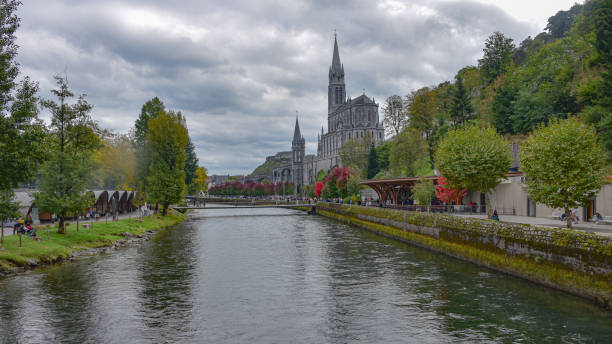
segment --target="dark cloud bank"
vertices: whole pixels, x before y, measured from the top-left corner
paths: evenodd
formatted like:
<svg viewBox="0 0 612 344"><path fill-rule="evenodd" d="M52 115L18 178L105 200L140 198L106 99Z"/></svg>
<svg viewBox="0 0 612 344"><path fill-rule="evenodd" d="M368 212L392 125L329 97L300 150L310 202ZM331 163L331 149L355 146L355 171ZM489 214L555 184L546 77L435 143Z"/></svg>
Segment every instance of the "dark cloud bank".
<svg viewBox="0 0 612 344"><path fill-rule="evenodd" d="M501 31L519 42L540 29L514 19L497 7L468 1L269 1L179 1L98 1L59 0L55 1L25 1L20 11L22 26L18 33L22 73L40 81L43 96L48 97L53 84L53 75L66 71L72 88L78 93L87 93L95 108L94 115L101 125L119 132L127 132L138 115L142 104L157 95L169 108L184 112L201 163L213 173L242 173L250 171L268 155L290 148L295 113L299 111L300 124L307 143L307 153L315 153L317 135L327 116L327 74L331 59L334 28L338 33L341 58L345 68L349 94L355 96L365 91L379 102L391 94L405 95L413 89L451 79L460 67L474 64L481 55L484 39L494 31Z"/></svg>

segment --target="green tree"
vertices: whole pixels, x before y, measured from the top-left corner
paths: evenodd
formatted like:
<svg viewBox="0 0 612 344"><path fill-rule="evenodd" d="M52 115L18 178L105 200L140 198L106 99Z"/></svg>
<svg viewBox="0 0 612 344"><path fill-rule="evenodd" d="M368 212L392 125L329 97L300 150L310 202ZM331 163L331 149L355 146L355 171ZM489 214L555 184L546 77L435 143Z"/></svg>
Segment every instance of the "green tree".
<svg viewBox="0 0 612 344"><path fill-rule="evenodd" d="M135 179L135 154L132 140L126 135L116 135L113 137L103 139L101 144L94 154L94 160L96 167L94 173L94 178L90 185L94 188L126 190L133 190L138 186Z"/></svg>
<svg viewBox="0 0 612 344"><path fill-rule="evenodd" d="M392 175L397 177L402 176L414 176L416 173L416 167L415 163L419 160L428 156L427 149L427 144L419 132L413 129L405 128L393 141L391 146L389 155L390 163L390 167Z"/></svg>
<svg viewBox="0 0 612 344"><path fill-rule="evenodd" d="M349 140L342 145L339 150L339 155L344 166L348 166L357 171L361 178L367 178L368 164L368 159L371 147L375 142L373 137L368 132L361 138L354 138Z"/></svg>
<svg viewBox="0 0 612 344"><path fill-rule="evenodd" d="M511 67L513 62L512 58L514 54L515 46L512 39L505 37L501 32L495 32L485 40L484 57L478 61L480 71L484 81L488 84L500 75L504 73Z"/></svg>
<svg viewBox="0 0 612 344"><path fill-rule="evenodd" d="M14 193L12 189L8 189L6 190L0 190L0 232L1 230L0 239L0 243L4 243L4 224L11 218L15 218L19 216L18 207L19 207L18 203L14 202Z"/></svg>
<svg viewBox="0 0 612 344"><path fill-rule="evenodd" d="M372 144L370 150L368 157L367 174L367 178L370 179L372 178L378 173L379 169L378 164L378 160L376 148L374 144Z"/></svg>
<svg viewBox="0 0 612 344"><path fill-rule="evenodd" d="M495 94L494 94L491 108L492 116L492 123L501 134L514 134L514 127L512 122L513 110L513 104L517 97L518 89L514 84L514 83L508 80L507 82L501 82Z"/></svg>
<svg viewBox="0 0 612 344"><path fill-rule="evenodd" d="M435 92L428 87L424 87L412 93L412 98L413 100L408 107L408 111L410 115L410 127L418 131L423 135L427 142L430 161L433 164L434 146L434 132L439 128L439 123L436 106L436 99Z"/></svg>
<svg viewBox="0 0 612 344"><path fill-rule="evenodd" d="M33 82L27 77L16 85L16 79L19 73L18 64L15 60L18 52L15 33L19 27L20 20L16 13L21 2L7 0L0 2L0 196L3 200L0 203L0 216L6 216L13 213L13 188L30 179L36 173L38 164L43 158L41 141L44 137L44 127L38 118L38 84Z"/></svg>
<svg viewBox="0 0 612 344"><path fill-rule="evenodd" d="M411 198L419 202L419 204L429 206L434 198L435 194L435 186L432 180L421 179L416 182L412 190Z"/></svg>
<svg viewBox="0 0 612 344"><path fill-rule="evenodd" d="M489 218L491 217L490 192L501 182L512 163L509 143L490 126L480 126L473 125L451 130L440 143L436 151L436 167L453 189L466 189L474 191L479 191L485 194L487 213Z"/></svg>
<svg viewBox="0 0 612 344"><path fill-rule="evenodd" d="M181 201L185 187L185 172L184 168L186 157L185 149L188 142L188 136L181 113L168 112L159 112L156 117L152 118L148 121L147 144L151 153L151 163L149 167L149 174L147 178L147 194L152 202L159 203L162 205L162 213L165 217L169 205Z"/></svg>
<svg viewBox="0 0 612 344"><path fill-rule="evenodd" d="M194 182L197 177L196 173L198 166L198 159L195 150L195 148L190 138L189 137L187 144L185 151L186 151L186 157L184 171L185 169L185 182L187 189L187 193L191 195L196 194L198 186Z"/></svg>
<svg viewBox="0 0 612 344"><path fill-rule="evenodd" d="M454 125L461 125L474 117L474 112L472 104L469 96L463 84L463 79L459 76L457 76L455 86L455 91L453 95L450 113L450 118Z"/></svg>
<svg viewBox="0 0 612 344"><path fill-rule="evenodd" d="M389 167L389 153L391 145L391 141L385 141L381 143L376 147L377 164L379 172L382 170L387 170Z"/></svg>
<svg viewBox="0 0 612 344"><path fill-rule="evenodd" d="M35 202L39 209L55 214L59 217L58 233L65 234L65 217L70 214L75 214L92 204L86 204L90 197L86 190L87 184L91 180L93 167L93 152L99 145L99 138L94 132L95 125L89 114L92 107L85 99L85 95L81 95L75 104L66 103L74 95L70 90L64 78L55 76L58 88L51 91L58 99L60 103L50 100L43 100L41 105L50 110L52 116L51 121L49 139L46 143L49 160L42 165L41 172L41 182L39 186L39 191L35 196Z"/></svg>
<svg viewBox="0 0 612 344"><path fill-rule="evenodd" d="M321 170L317 173L316 180L317 181L322 181L327 177L327 173L323 170Z"/></svg>
<svg viewBox="0 0 612 344"><path fill-rule="evenodd" d="M542 203L554 208L564 208L567 220L567 227L571 228L571 222L570 209L584 205L595 196L603 184L605 175L604 167L605 163L602 145L593 129L574 118L564 120L553 119L548 126L541 125L530 135L528 140L522 148L520 156L521 169L526 174L530 197L535 201Z"/></svg>
<svg viewBox="0 0 612 344"><path fill-rule="evenodd" d="M576 4L567 11L562 10L557 12L554 16L549 17L545 29L551 35L553 39L557 39L561 38L569 31L575 20L575 18L583 9L584 5Z"/></svg>
<svg viewBox="0 0 612 344"><path fill-rule="evenodd" d="M45 137L45 130L44 125L38 118L39 110L38 105L39 99L36 95L38 91L38 84L32 82L26 77L18 86L15 96L10 105L10 112L0 111L0 191L6 191L18 186L18 183L25 182L34 176L37 170L37 165L44 159L43 141Z"/></svg>
<svg viewBox="0 0 612 344"><path fill-rule="evenodd" d="M136 176L139 189L144 190L146 185L146 180L149 170L149 166L151 162L151 155L146 144L146 138L148 130L148 123L150 119L156 117L161 112L165 112L165 107L162 101L157 97L155 97L143 104L139 118L136 120L134 130L134 142L136 165Z"/></svg>
<svg viewBox="0 0 612 344"><path fill-rule="evenodd" d="M195 192L193 193L198 193L201 191L207 192L207 182L208 178L207 173L207 169L204 167L199 166L196 170L196 179L195 177L194 184L196 185Z"/></svg>

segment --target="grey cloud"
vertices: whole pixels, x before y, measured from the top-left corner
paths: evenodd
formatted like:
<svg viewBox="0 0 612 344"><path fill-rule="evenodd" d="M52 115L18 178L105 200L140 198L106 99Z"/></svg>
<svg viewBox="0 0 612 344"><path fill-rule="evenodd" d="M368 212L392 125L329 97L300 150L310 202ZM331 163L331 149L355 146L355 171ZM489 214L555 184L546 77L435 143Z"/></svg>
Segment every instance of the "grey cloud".
<svg viewBox="0 0 612 344"><path fill-rule="evenodd" d="M96 119L104 126L120 132L128 132L143 103L158 95L169 108L182 111L187 117L191 136L202 164L213 173L247 173L275 152L289 149L295 115L298 109L302 132L307 142L307 153L316 153L316 140L322 124L326 124L327 73L331 58L334 29L338 29L341 59L345 66L347 86L352 97L361 94L363 88L380 102L391 94L405 95L413 89L451 79L461 67L475 64L482 51L484 39L498 29L518 41L538 31L526 23L518 22L496 7L468 1L400 1L402 5L385 5L383 1L189 1L171 2L158 0L108 1L59 0L55 1L26 1L20 11L22 26L18 33L22 73L40 80L42 97L50 97L49 89L54 86L52 76L67 69L71 87L78 93L85 92L94 105Z"/></svg>

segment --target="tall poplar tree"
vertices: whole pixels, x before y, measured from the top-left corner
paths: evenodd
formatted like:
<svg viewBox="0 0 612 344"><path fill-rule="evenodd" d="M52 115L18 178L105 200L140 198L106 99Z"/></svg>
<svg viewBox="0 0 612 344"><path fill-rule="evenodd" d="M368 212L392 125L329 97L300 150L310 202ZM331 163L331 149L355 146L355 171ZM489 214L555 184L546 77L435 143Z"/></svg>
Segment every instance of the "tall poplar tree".
<svg viewBox="0 0 612 344"><path fill-rule="evenodd" d="M148 123L151 118L155 118L159 113L165 111L165 105L158 97L154 97L143 105L139 116L135 123L134 132L134 142L136 166L136 176L138 187L139 189L144 190L146 185L146 180L149 170L149 166L151 162L151 154L146 144L148 128Z"/></svg>
<svg viewBox="0 0 612 344"><path fill-rule="evenodd" d="M41 169L41 182L39 186L39 191L35 196L35 202L39 209L56 214L59 220L58 233L65 234L65 219L67 215L77 214L92 203L91 195L86 191L87 184L91 179L93 168L93 154L100 141L94 130L96 126L89 115L93 107L85 99L85 95L80 96L75 104L67 103L74 95L68 86L65 78L55 76L58 88L50 91L58 98L58 102L47 100L42 101L42 105L51 111L52 116L48 139L46 143L49 160L44 163Z"/></svg>
<svg viewBox="0 0 612 344"><path fill-rule="evenodd" d="M38 84L31 81L26 77L19 83L15 82L19 72L19 66L15 60L19 47L15 44L16 34L20 20L16 13L21 1L0 0L0 219L5 220L16 215L13 188L30 179L36 173L37 165L43 157L40 143L44 136L44 126L38 118Z"/></svg>
<svg viewBox="0 0 612 344"><path fill-rule="evenodd" d="M166 216L169 205L180 201L185 190L185 172L186 148L188 141L188 136L184 120L180 113L176 114L172 111L166 112L158 112L157 117L151 118L148 122L148 129L146 137L146 143L151 153L151 162L149 166L149 173L146 186L147 190L147 194L151 201L162 205L162 214Z"/></svg>
<svg viewBox="0 0 612 344"><path fill-rule="evenodd" d="M198 188L197 184L194 182L197 177L196 173L198 166L198 159L195 150L195 148L190 138L188 136L188 141L185 150L186 154L185 167L184 166L185 174L185 182L188 194L192 195L196 193Z"/></svg>

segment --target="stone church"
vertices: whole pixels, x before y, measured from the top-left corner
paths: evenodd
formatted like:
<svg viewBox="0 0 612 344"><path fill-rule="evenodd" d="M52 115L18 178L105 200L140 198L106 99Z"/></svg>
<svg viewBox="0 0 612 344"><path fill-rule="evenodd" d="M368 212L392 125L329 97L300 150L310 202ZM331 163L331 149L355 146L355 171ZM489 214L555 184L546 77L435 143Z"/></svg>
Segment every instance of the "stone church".
<svg viewBox="0 0 612 344"><path fill-rule="evenodd" d="M345 81L344 67L340 60L337 38L335 35L334 40L332 63L329 68L328 81L328 99L327 134L322 127L318 139L317 155L305 155L305 141L301 134L297 117L296 120L292 145L292 160L291 165L281 166L273 170L273 178L274 182L288 181L293 182L297 193L305 185L315 184L317 173L322 170L326 172L337 166L343 166L338 151L344 143L353 138L359 139L367 135L371 135L377 144L384 141L384 128L379 119L379 105L372 99L363 94L354 99L347 97Z"/></svg>

